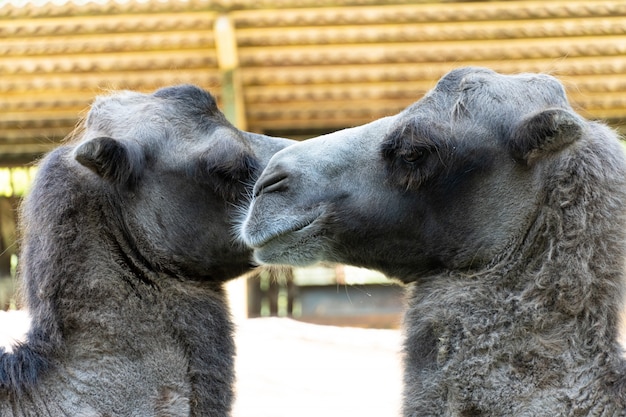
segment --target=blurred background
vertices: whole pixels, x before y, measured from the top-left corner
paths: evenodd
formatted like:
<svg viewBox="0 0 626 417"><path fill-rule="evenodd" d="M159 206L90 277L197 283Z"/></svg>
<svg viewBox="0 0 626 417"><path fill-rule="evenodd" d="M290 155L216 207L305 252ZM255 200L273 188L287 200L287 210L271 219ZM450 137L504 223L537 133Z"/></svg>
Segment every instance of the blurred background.
<svg viewBox="0 0 626 417"><path fill-rule="evenodd" d="M626 0L512 1L250 0L136 0L120 1L56 0L50 1L0 0L0 309L15 308L16 223L16 208L34 173L32 163L69 134L96 95L123 88L148 92L170 84L193 83L213 92L226 116L242 130L300 139L368 122L397 112L421 97L443 74L456 67L470 65L486 66L503 73L542 72L553 74L565 84L575 109L589 119L601 119L622 132L626 129ZM240 317L288 316L313 323L384 328L398 328L403 304L401 288L376 272L340 265L323 265L305 269L262 269L230 285L234 314Z"/></svg>

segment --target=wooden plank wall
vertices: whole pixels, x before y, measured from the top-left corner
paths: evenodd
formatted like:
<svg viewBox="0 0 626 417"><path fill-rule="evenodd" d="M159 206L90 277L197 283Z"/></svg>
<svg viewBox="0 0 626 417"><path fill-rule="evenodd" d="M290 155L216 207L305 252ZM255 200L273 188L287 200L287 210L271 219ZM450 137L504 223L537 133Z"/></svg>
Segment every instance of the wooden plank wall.
<svg viewBox="0 0 626 417"><path fill-rule="evenodd" d="M70 3L63 6L52 5L17 7L6 6L0 10L0 106L0 154L5 160L13 156L19 162L39 152L47 151L72 130L80 115L96 95L111 89L132 89L148 91L171 83L188 82L215 88L219 85L214 47L212 23L216 13L200 11L177 2L169 4L154 1L147 3L106 4L90 3L81 6Z"/></svg>
<svg viewBox="0 0 626 417"><path fill-rule="evenodd" d="M331 130L359 124L394 113L421 97L443 73L462 65L485 65L501 72L540 71L557 75L566 83L571 98L578 110L587 117L604 119L620 129L626 118L626 2L622 0L510 1L469 2L349 0L322 1L304 0L168 0L129 1L125 3L31 4L21 7L9 4L0 8L0 164L25 162L56 145L70 131L95 95L111 89L126 88L147 91L169 84L185 82L199 84L220 97L222 76L218 62L214 27L217 16L226 16L234 26L245 122L249 130L288 135Z"/></svg>
<svg viewBox="0 0 626 417"><path fill-rule="evenodd" d="M233 12L237 29L250 125L272 130L279 126L288 130L298 126L337 128L358 124L397 112L423 95L441 75L455 67L465 65L487 66L502 72L538 71L559 75L568 86L571 98L586 116L621 122L626 112L626 1L508 1L504 2L439 2L430 4L283 10L279 14L271 10Z"/></svg>

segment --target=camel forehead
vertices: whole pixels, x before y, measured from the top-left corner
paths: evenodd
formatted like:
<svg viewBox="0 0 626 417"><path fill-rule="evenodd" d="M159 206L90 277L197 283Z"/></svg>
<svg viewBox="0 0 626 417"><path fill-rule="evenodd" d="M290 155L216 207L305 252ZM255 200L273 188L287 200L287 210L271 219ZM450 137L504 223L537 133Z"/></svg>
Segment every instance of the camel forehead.
<svg viewBox="0 0 626 417"><path fill-rule="evenodd" d="M161 112L170 114L195 112L208 115L219 114L216 102L214 98L211 94L200 88L192 85L180 85L162 88L154 92L149 94L134 91L122 90L109 95L97 97L90 113L95 111L104 115L111 112L114 115L119 115L120 108L124 109L133 108L139 109L148 107Z"/></svg>
<svg viewBox="0 0 626 417"><path fill-rule="evenodd" d="M127 136L133 136L135 140L141 140L144 134L149 134L151 142L155 140L154 135L159 132L164 135L172 129L176 130L177 136L189 134L199 129L204 129L218 125L228 125L224 117L218 109L215 100L212 95L197 87L189 85L183 85L163 88L151 94L129 91L120 91L110 95L97 97L92 105L85 122L86 129L95 132L100 135L107 135L119 138Z"/></svg>
<svg viewBox="0 0 626 417"><path fill-rule="evenodd" d="M439 80L432 93L438 95L448 96L452 101L469 96L479 99L488 100L495 98L506 98L518 104L528 102L520 98L530 98L531 102L541 103L545 101L552 103L566 101L565 92L560 82L550 75L537 73L501 74L485 68L474 68L470 67L457 69L448 73Z"/></svg>
<svg viewBox="0 0 626 417"><path fill-rule="evenodd" d="M436 85L424 98L408 108L404 113L413 114L431 111L433 115L437 115L441 118L459 120L466 118L480 121L492 117L513 116L541 110L550 107L569 107L564 88L560 82L552 76L544 74L518 74L510 75L500 74L485 68L461 68L450 72L440 79Z"/></svg>
<svg viewBox="0 0 626 417"><path fill-rule="evenodd" d="M430 124L443 131L452 132L481 132L480 136L490 136L501 137L506 136L510 128L523 118L531 114L550 108L571 108L569 104L562 84L552 76L544 74L518 74L510 75L500 74L485 68L474 68L470 67L453 70L440 79L434 88L421 99L403 111L400 116L404 123Z"/></svg>

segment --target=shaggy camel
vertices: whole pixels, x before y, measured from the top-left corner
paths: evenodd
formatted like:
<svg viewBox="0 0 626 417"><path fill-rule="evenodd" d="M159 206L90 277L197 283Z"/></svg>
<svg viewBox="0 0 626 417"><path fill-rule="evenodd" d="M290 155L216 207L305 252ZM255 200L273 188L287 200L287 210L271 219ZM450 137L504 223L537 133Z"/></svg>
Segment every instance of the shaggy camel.
<svg viewBox="0 0 626 417"><path fill-rule="evenodd" d="M233 330L222 284L250 269L251 251L233 238L232 217L236 217L236 206L247 198L255 178L274 152L291 142L239 131L227 122L210 94L192 85L163 88L151 94L120 92L96 99L74 141L51 152L40 162L36 179L22 207L19 270L24 304L32 323L25 342L13 347L11 352L0 351L0 416L228 416L233 398L234 362Z"/></svg>
<svg viewBox="0 0 626 417"><path fill-rule="evenodd" d="M617 135L601 123L586 120L572 110L562 86L554 77L542 74L501 75L484 68L460 68L447 73L427 95L397 115L297 144L275 154L255 186L254 199L241 226L243 240L253 248L260 262L302 265L324 260L377 269L408 284L408 309L405 316L404 416L626 416L626 363L616 338L626 285L624 266L626 222L626 163Z"/></svg>

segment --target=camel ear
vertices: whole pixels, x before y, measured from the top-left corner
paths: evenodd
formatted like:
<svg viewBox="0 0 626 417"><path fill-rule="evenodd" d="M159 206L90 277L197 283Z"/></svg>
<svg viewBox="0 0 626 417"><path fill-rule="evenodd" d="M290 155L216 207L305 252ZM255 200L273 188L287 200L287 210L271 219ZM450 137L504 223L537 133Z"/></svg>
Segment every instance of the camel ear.
<svg viewBox="0 0 626 417"><path fill-rule="evenodd" d="M91 170L103 178L116 184L120 184L132 185L136 183L142 170L143 164L143 155L138 145L131 142L122 142L109 137L97 137L80 144L75 151L75 157L78 162Z"/></svg>
<svg viewBox="0 0 626 417"><path fill-rule="evenodd" d="M560 151L583 136L583 122L579 116L572 112L564 109L548 109L524 118L514 127L508 144L510 152L515 159L526 164L546 154Z"/></svg>

